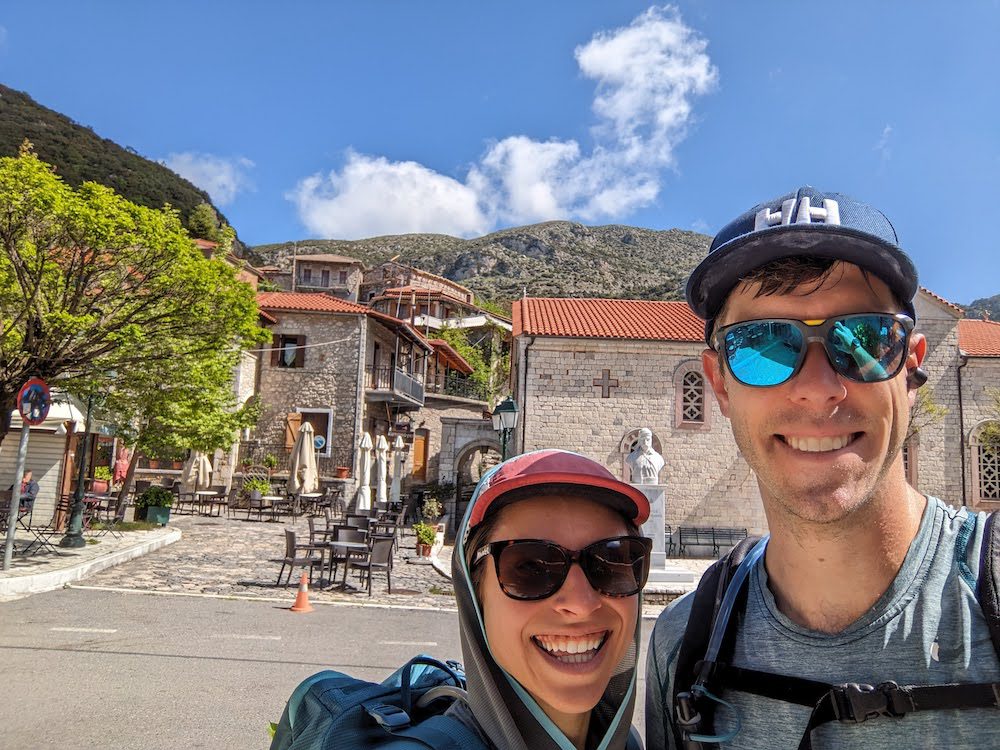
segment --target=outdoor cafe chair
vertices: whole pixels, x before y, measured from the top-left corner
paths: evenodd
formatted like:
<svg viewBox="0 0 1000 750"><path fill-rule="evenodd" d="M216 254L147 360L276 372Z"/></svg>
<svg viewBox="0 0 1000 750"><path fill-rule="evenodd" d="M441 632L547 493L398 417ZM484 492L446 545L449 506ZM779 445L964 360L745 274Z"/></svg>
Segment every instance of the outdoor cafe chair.
<svg viewBox="0 0 1000 750"><path fill-rule="evenodd" d="M206 515L220 517L222 509L228 505L226 494L226 490L224 485L212 485L209 489L214 495L202 497L202 510L207 507L208 511Z"/></svg>
<svg viewBox="0 0 1000 750"><path fill-rule="evenodd" d="M118 505L117 498L109 499L109 506L106 518L102 523L102 528L95 536L103 536L109 533L113 538L120 539L124 538L123 534L117 527L123 523L128 504L123 501Z"/></svg>
<svg viewBox="0 0 1000 750"><path fill-rule="evenodd" d="M352 527L367 530L369 528L371 517L367 515L355 514L347 514L345 517L345 524Z"/></svg>
<svg viewBox="0 0 1000 750"><path fill-rule="evenodd" d="M257 512L257 521L263 521L262 517L264 510L270 508L268 501L265 500L260 490L251 490L247 502L247 519L249 522L251 514L255 511Z"/></svg>
<svg viewBox="0 0 1000 750"><path fill-rule="evenodd" d="M330 561L331 581L335 577L337 569L341 563L346 563L352 554L344 548L337 549L335 542L363 543L367 545L369 541L367 532L353 527L335 526L332 532L332 542L327 542L331 555Z"/></svg>
<svg viewBox="0 0 1000 750"><path fill-rule="evenodd" d="M276 585L281 585L281 580L287 565L288 573L284 586L288 586L295 568L308 566L309 582L312 586L313 568L319 566L321 570L324 562L323 548L308 544L301 544L297 542L295 530L285 529L285 555ZM316 552L320 553L317 557Z"/></svg>
<svg viewBox="0 0 1000 750"><path fill-rule="evenodd" d="M391 579L393 556L394 536L373 536L370 550L363 560L348 561L348 568L356 569L361 573L362 581L367 577L367 585L368 597L372 596L372 579L373 571L377 569L385 570L387 578L388 591L391 595Z"/></svg>
<svg viewBox="0 0 1000 750"><path fill-rule="evenodd" d="M309 543L313 545L326 543L333 535L333 530L325 528L317 529L317 523L318 517L314 516L307 516L307 523L309 530Z"/></svg>

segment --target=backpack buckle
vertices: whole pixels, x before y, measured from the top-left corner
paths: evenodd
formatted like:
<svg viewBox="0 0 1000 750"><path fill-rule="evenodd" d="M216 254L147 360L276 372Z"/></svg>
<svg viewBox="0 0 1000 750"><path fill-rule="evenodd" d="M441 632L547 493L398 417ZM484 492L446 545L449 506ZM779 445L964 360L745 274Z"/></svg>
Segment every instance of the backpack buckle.
<svg viewBox="0 0 1000 750"><path fill-rule="evenodd" d="M868 684L850 683L833 688L830 692L834 714L838 721L846 723L859 723L882 716L893 717L900 717L915 709L911 696L895 682L889 681L873 686Z"/></svg>
<svg viewBox="0 0 1000 750"><path fill-rule="evenodd" d="M364 710L384 729L389 732L393 732L410 726L410 717L408 713L401 708L391 704L383 703L370 703L363 705Z"/></svg>

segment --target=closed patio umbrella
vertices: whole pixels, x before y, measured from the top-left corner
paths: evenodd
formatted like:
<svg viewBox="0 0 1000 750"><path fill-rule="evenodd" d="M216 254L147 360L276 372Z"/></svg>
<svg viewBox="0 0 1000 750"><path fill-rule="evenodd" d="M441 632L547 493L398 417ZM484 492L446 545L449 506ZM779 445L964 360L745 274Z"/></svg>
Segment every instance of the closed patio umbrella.
<svg viewBox="0 0 1000 750"><path fill-rule="evenodd" d="M371 507L371 490L370 485L372 465L372 452L373 442L369 433L365 432L359 442L360 458L360 475L356 498L356 506L358 511L369 511Z"/></svg>
<svg viewBox="0 0 1000 750"><path fill-rule="evenodd" d="M403 450L404 444L402 439L398 434L393 443L392 464L393 466L390 498L393 503L398 503L401 495L401 489L402 469L404 458Z"/></svg>
<svg viewBox="0 0 1000 750"><path fill-rule="evenodd" d="M376 507L383 510L387 507L387 485L388 451L389 445L385 436L380 434L377 438L375 447L376 463Z"/></svg>
<svg viewBox="0 0 1000 750"><path fill-rule="evenodd" d="M196 492L198 489L208 487L211 481L212 469L212 463L203 452L193 451L182 471L182 487L188 492Z"/></svg>
<svg viewBox="0 0 1000 750"><path fill-rule="evenodd" d="M313 493L317 491L319 484L314 442L314 432L311 423L304 422L298 432L290 457L288 486L290 493Z"/></svg>

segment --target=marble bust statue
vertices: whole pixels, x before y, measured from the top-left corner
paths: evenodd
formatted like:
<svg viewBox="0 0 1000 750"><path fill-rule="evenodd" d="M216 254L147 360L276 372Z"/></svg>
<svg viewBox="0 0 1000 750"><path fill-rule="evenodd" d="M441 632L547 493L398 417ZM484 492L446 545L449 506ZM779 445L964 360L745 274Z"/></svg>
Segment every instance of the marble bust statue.
<svg viewBox="0 0 1000 750"><path fill-rule="evenodd" d="M664 458L652 447L652 431L648 428L640 428L637 443L635 447L625 459L630 471L630 481L634 484L658 484L658 476L665 463Z"/></svg>

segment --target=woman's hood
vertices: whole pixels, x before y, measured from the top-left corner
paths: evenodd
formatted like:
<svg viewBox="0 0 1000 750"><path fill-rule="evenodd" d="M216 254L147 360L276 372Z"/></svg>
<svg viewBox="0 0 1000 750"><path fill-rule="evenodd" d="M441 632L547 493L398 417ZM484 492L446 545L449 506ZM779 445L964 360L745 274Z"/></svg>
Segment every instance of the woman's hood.
<svg viewBox="0 0 1000 750"><path fill-rule="evenodd" d="M476 720L485 733L499 750L574 750L573 745L546 715L522 686L496 663L487 642L481 609L477 601L467 564L465 544L469 535L469 522L482 489L489 484L489 476L500 467L495 467L484 475L477 486L458 531L452 561L452 573L457 602L464 664L468 681L469 703ZM600 750L619 750L626 747L635 702L636 672L642 618L637 618L635 636L592 715L590 737L597 730L601 739L591 746Z"/></svg>

